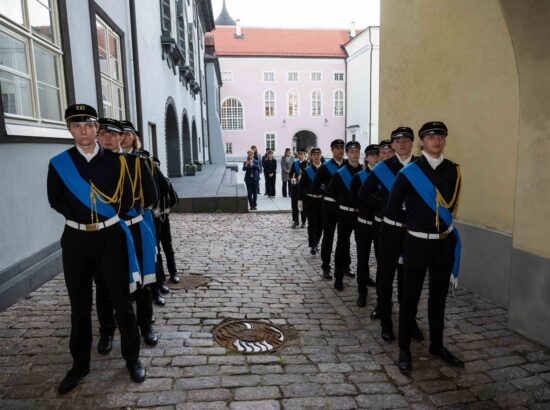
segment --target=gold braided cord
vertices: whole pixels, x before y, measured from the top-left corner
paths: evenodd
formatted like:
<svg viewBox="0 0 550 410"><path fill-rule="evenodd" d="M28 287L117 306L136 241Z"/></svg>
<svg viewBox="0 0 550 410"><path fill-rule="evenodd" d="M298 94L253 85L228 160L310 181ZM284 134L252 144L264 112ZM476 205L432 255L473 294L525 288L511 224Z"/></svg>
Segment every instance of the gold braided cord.
<svg viewBox="0 0 550 410"><path fill-rule="evenodd" d="M435 224L439 233L439 206L448 209L454 206L453 213L453 217L456 212L460 198L460 192L461 174L460 167L458 164L456 168L457 170L457 177L454 192L452 197L449 203L447 203L442 195L436 187L436 215Z"/></svg>

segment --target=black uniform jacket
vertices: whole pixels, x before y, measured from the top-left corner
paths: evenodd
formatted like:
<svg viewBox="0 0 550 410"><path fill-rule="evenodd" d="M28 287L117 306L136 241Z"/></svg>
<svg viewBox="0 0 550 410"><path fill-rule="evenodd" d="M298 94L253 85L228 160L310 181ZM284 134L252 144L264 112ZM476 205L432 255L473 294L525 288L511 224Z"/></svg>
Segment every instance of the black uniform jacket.
<svg viewBox="0 0 550 410"><path fill-rule="evenodd" d="M402 174L399 174L393 186L384 215L391 219L397 220L398 215L402 214L402 204L405 203L405 221L408 230L429 233L438 233L435 222L435 213L424 201L419 195L406 176ZM450 202L455 191L458 173L457 170L458 165L446 159L445 158L441 164L437 166L435 170L431 167L426 158L422 156L415 162L432 182L442 195L446 202ZM448 227L440 217L439 232L446 231ZM456 202L449 211L453 212ZM460 183L457 189L460 190Z"/></svg>
<svg viewBox="0 0 550 410"><path fill-rule="evenodd" d="M318 170L317 176L314 182L312 189L312 193L318 194L327 195L327 189L329 184L332 177L325 163L324 162ZM339 166L333 159L330 160L338 169L342 166L345 165L347 161L344 158L342 162Z"/></svg>
<svg viewBox="0 0 550 410"><path fill-rule="evenodd" d="M89 163L80 153L75 146L67 150L81 177L86 181L91 182L103 193L108 196L112 196L115 192L120 176L120 165L119 154L100 148L97 154ZM52 208L61 214L67 219L82 224L92 223L91 212L89 207L85 205L69 191L51 163L48 170L47 185L48 199ZM131 182L129 178L125 178L124 188L119 215L123 217L132 206L133 199ZM98 214L98 220L103 221L109 218ZM114 203L113 208L117 211L119 205Z"/></svg>
<svg viewBox="0 0 550 410"><path fill-rule="evenodd" d="M360 177L359 172L353 176L352 181L350 186L352 194L357 200L359 211L358 215L360 218L372 221L374 216L374 209L370 208L367 204L359 200L358 196L359 190L363 183L362 182ZM364 170L366 170L367 176L372 172L368 166L364 166Z"/></svg>
<svg viewBox="0 0 550 410"><path fill-rule="evenodd" d="M300 176L301 175L302 175L305 169L306 167L307 169L308 164L307 160L304 159L301 163L300 161L300 169L299 173L296 173L295 166L295 162L292 163L291 168L289 174L289 180L291 180L293 176L298 180Z"/></svg>
<svg viewBox="0 0 550 410"><path fill-rule="evenodd" d="M141 174L141 178L136 187L137 192L133 192L136 199L140 194L139 190L140 188L140 183L143 190L143 197L144 203L143 208L145 209L153 207L157 204L159 197L157 186L151 172L150 165L150 160L146 157L137 153L129 153L125 154L130 174L132 181L134 181L136 169L136 161L138 162ZM140 206L141 202L139 200L133 205ZM130 217L125 217L125 219L130 219Z"/></svg>
<svg viewBox="0 0 550 410"><path fill-rule="evenodd" d="M307 196L307 194L322 195L321 193L316 193L312 191L313 186L313 182L310 178L307 172L304 171L298 185L298 196L300 200L310 200L308 199L318 200ZM317 168L313 165L310 165L315 175L315 181L318 177L318 170L321 168ZM319 201L323 199L320 197Z"/></svg>
<svg viewBox="0 0 550 410"><path fill-rule="evenodd" d="M359 202L355 197L350 190L348 190L340 176L337 172L332 179L331 179L327 189L327 196L335 199L339 205L341 205L352 208L359 208ZM344 166L347 168L352 177L357 173L362 170L362 166L360 164L357 168L353 167L347 162Z"/></svg>
<svg viewBox="0 0 550 410"><path fill-rule="evenodd" d="M370 208L374 210L375 216L382 218L389 196L389 192L383 183L379 179L374 172L371 172L365 182L360 188L357 196L360 201L364 203ZM403 167L397 156L395 156L388 159L384 160L385 163L394 175L397 175L398 173ZM393 220L401 222L404 222L404 214L394 215ZM413 156L412 155L411 162L417 160L417 157Z"/></svg>

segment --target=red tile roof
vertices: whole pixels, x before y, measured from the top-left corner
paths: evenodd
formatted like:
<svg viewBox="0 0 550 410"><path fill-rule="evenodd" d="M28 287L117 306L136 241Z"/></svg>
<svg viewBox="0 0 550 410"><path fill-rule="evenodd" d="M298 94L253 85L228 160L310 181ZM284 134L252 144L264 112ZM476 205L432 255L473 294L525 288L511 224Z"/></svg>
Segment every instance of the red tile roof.
<svg viewBox="0 0 550 410"><path fill-rule="evenodd" d="M327 57L346 58L346 52L341 46L349 41L349 30L329 29L297 29L275 28L258 28L242 27L243 39L234 39L235 27L217 27L212 33L215 38L215 48L217 56L276 56L299 57Z"/></svg>

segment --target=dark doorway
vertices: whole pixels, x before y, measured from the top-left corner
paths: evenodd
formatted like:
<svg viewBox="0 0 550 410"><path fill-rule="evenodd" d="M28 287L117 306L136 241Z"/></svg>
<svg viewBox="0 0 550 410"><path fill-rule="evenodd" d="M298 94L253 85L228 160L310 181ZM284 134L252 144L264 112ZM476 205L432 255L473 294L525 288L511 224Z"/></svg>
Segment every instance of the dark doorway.
<svg viewBox="0 0 550 410"><path fill-rule="evenodd" d="M299 149L306 149L310 147L317 147L317 136L313 132L306 130L302 130L294 134L293 139L293 151L295 152Z"/></svg>
<svg viewBox="0 0 550 410"><path fill-rule="evenodd" d="M170 98L166 106L165 128L166 142L168 176L173 177L182 176L181 155L181 150L178 136L179 134L178 130L176 109L172 99Z"/></svg>
<svg viewBox="0 0 550 410"><path fill-rule="evenodd" d="M197 135L197 130L195 121L193 118L192 127L192 135L193 155L193 159L195 160L199 160L198 149L199 145Z"/></svg>
<svg viewBox="0 0 550 410"><path fill-rule="evenodd" d="M188 117L186 112L184 109L182 124L182 132L183 152L184 164L188 164L192 162L191 151L191 145L190 130Z"/></svg>

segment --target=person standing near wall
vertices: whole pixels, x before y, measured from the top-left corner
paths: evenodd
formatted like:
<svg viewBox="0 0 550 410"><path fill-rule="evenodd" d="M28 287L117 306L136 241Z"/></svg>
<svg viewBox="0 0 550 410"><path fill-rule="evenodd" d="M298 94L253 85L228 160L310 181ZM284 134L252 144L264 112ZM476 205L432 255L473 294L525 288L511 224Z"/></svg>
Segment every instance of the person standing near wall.
<svg viewBox="0 0 550 410"><path fill-rule="evenodd" d="M266 155L266 159L265 159L263 167L264 171L264 176L266 183L266 193L270 198L275 197L276 193L276 181L277 165L277 161L273 157L273 151L269 150Z"/></svg>
<svg viewBox="0 0 550 410"><path fill-rule="evenodd" d="M290 190L290 185L289 187L290 182L289 175L290 171L293 161L290 148L286 148L285 153L283 157L281 157L281 171L282 187L282 191L283 197L287 197Z"/></svg>
<svg viewBox="0 0 550 410"><path fill-rule="evenodd" d="M298 186L299 181L302 174L308 165L308 163L305 157L305 150L301 148L297 150L298 155L298 159L293 162L289 175L289 178L291 182L290 192L291 196L291 203L293 224L292 227L296 229L299 225L299 218L301 215L301 224L302 228L306 228L306 214L303 209L299 210L298 199L299 199Z"/></svg>
<svg viewBox="0 0 550 410"><path fill-rule="evenodd" d="M249 150L247 153L247 159L248 160L244 161L242 170L245 171L244 179L247 189L248 198L250 210L257 210L257 196L258 188L260 177L260 171L259 160L255 159L253 150Z"/></svg>
<svg viewBox="0 0 550 410"><path fill-rule="evenodd" d="M258 152L257 148L254 144L253 146L252 144L251 149L253 152L254 153L253 158L258 161L259 171L260 175L262 171L262 161L263 163L261 156ZM258 179L257 194L260 194L260 184ZM258 178L260 178L261 179L259 175Z"/></svg>

